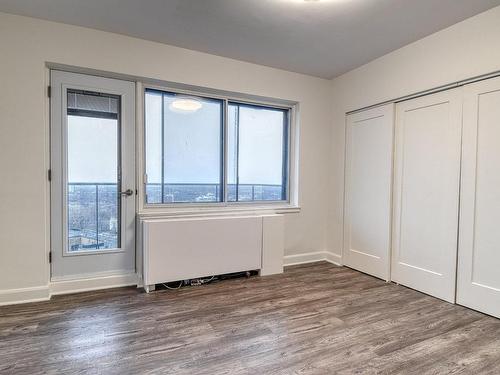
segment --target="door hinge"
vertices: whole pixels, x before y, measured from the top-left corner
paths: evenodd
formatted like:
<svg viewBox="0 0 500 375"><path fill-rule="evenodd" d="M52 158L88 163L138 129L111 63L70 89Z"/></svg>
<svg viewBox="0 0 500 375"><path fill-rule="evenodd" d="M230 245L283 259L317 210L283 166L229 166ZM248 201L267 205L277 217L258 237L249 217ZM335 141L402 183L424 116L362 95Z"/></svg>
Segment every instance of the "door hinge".
<svg viewBox="0 0 500 375"><path fill-rule="evenodd" d="M51 97L51 88L50 84L47 88L47 95L50 99Z"/></svg>
<svg viewBox="0 0 500 375"><path fill-rule="evenodd" d="M50 251L48 255L49 261L49 263L52 263L52 252Z"/></svg>
<svg viewBox="0 0 500 375"><path fill-rule="evenodd" d="M52 176L51 173L51 169L48 169L47 174L48 181L51 181Z"/></svg>

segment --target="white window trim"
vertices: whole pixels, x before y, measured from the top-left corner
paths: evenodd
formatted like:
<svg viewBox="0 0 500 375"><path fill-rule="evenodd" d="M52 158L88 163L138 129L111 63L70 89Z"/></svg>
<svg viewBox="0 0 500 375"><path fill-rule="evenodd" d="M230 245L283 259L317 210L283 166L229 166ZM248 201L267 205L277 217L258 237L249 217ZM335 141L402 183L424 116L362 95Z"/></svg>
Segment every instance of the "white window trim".
<svg viewBox="0 0 500 375"><path fill-rule="evenodd" d="M264 99L258 100L242 94L232 93L219 95L211 91L200 89L196 90L137 82L136 88L137 106L136 152L137 164L137 186L138 190L137 199L137 212L139 217L153 218L157 217L229 214L258 214L281 213L293 213L300 212L298 196L298 171L299 129L298 116L299 106L298 102ZM147 204L145 200L145 118L144 110L145 106L145 89L152 89L189 95L199 96L258 105L264 105L289 110L288 163L288 201L222 202L202 203ZM227 148L227 140L225 139L223 148ZM225 173L227 166L227 159L224 164ZM224 186L228 182L224 181Z"/></svg>

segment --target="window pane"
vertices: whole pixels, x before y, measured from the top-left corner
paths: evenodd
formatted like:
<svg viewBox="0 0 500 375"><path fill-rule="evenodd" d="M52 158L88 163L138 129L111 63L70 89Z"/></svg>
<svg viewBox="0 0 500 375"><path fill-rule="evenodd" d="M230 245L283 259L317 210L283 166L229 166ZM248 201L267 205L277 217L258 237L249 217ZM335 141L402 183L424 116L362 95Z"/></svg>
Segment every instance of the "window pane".
<svg viewBox="0 0 500 375"><path fill-rule="evenodd" d="M145 154L146 160L146 172L148 179L146 187L146 193L147 203L162 203L162 187L161 189L162 176L162 94L158 92L148 92L145 99L146 101L145 105L146 109L145 114L145 118L146 130L145 134L146 142Z"/></svg>
<svg viewBox="0 0 500 375"><path fill-rule="evenodd" d="M196 97L190 97L152 90L146 90L146 139L147 203L204 202L215 202L222 201L222 185L221 181L222 167L222 135L223 101Z"/></svg>
<svg viewBox="0 0 500 375"><path fill-rule="evenodd" d="M118 118L118 98L88 93L76 93L69 90L68 95L67 138L67 179L68 183L67 190L68 252L76 251L104 249L114 249L120 246L119 234L118 157L118 141L119 137Z"/></svg>
<svg viewBox="0 0 500 375"><path fill-rule="evenodd" d="M287 118L287 111L267 107L230 103L228 110L228 201L274 201L286 199L286 159L287 129L288 125Z"/></svg>

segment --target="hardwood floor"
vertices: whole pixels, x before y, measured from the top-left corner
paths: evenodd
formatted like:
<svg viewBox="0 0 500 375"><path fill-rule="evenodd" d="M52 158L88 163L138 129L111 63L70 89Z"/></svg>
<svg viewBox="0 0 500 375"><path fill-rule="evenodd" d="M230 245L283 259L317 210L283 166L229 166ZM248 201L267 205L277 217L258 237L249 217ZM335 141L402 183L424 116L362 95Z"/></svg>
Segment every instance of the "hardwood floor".
<svg viewBox="0 0 500 375"><path fill-rule="evenodd" d="M55 297L48 302L12 306L0 308L0 374L420 374L500 374L500 320L454 305L449 304L407 288L387 283L358 272L326 263L288 267L283 275L230 280L199 287L191 287L178 290L159 290L148 295L135 288L126 288Z"/></svg>

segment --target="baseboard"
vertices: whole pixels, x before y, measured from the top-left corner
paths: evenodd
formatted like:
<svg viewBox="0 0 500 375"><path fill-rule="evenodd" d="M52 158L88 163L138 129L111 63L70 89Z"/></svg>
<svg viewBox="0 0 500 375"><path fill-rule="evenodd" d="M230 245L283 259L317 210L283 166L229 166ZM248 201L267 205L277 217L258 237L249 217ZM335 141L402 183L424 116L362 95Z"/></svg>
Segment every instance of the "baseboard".
<svg viewBox="0 0 500 375"><path fill-rule="evenodd" d="M316 252L312 252L299 254L289 255L285 255L284 258L284 266L289 266L302 264L315 262L323 260L325 260L324 252L320 251Z"/></svg>
<svg viewBox="0 0 500 375"><path fill-rule="evenodd" d="M34 302L46 301L50 299L50 291L49 286L41 286L39 287L13 289L0 291L0 306Z"/></svg>
<svg viewBox="0 0 500 375"><path fill-rule="evenodd" d="M342 259L341 255L326 251L325 254L325 260L329 262L338 266L342 266Z"/></svg>
<svg viewBox="0 0 500 375"><path fill-rule="evenodd" d="M337 254L327 251L320 251L316 252L312 252L299 254L289 255L284 256L284 266L289 266L310 263L322 261L327 261L336 265L341 265L341 256Z"/></svg>
<svg viewBox="0 0 500 375"><path fill-rule="evenodd" d="M137 273L127 273L125 274L105 275L105 276L70 279L53 279L50 285L50 294L55 295L75 293L104 289L115 288L139 284L138 283Z"/></svg>
<svg viewBox="0 0 500 375"><path fill-rule="evenodd" d="M47 286L29 288L15 289L0 291L0 306L43 301L49 300L52 295L68 294L89 291L127 286L138 285L140 281L136 273L108 275L96 277L89 277L73 279L55 279ZM284 256L284 266L296 265L322 261L327 261L336 265L341 265L341 256L332 252L324 251L320 251L298 254Z"/></svg>

